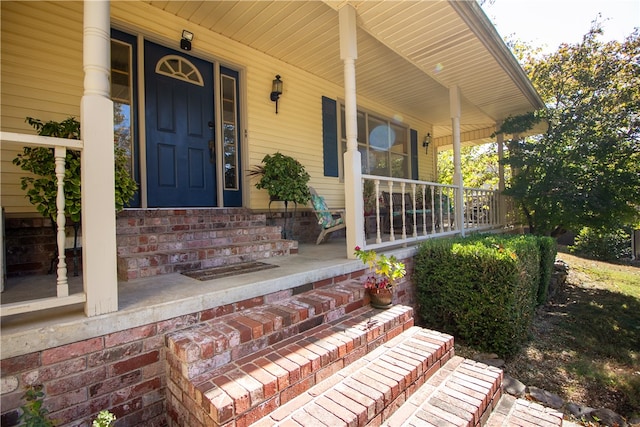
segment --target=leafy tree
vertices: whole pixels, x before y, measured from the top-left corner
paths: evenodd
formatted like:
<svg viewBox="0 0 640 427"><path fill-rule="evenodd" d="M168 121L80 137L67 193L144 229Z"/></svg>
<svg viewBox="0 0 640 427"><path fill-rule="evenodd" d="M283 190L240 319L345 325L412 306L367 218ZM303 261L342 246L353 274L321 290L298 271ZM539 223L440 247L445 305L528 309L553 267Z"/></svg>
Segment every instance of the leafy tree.
<svg viewBox="0 0 640 427"><path fill-rule="evenodd" d="M637 28L624 42L614 41L603 43L598 38L602 33L601 25L596 21L580 43L574 45L564 44L554 53L542 56L522 55L525 59L524 67L547 107L545 111L509 118L498 131L515 135L531 128L538 119L549 123L546 133L524 139L514 139L509 142L509 156L507 161L514 173L506 192L515 198L527 218L532 233L557 235L569 229L578 230L585 226L598 229L611 228L637 221L639 216L640 196L640 40Z"/></svg>
<svg viewBox="0 0 640 427"><path fill-rule="evenodd" d="M57 194L57 179L55 173L54 149L43 147L24 147L23 152L17 155L13 162L32 175L22 177L21 182L22 189L27 191L27 197L42 215L51 218L55 224L57 212L56 200ZM67 150L65 162L64 190L65 198L65 213L76 223L80 222L81 209L80 152ZM115 196L116 211L121 211L131 199L137 189L137 185L130 175L129 170L129 161L125 151L122 147L115 146ZM37 131L39 135L72 139L80 139L80 123L72 117L60 122L51 121L45 122L27 116L26 121Z"/></svg>
<svg viewBox="0 0 640 427"><path fill-rule="evenodd" d="M54 152L53 148L37 147L24 147L23 152L12 161L24 170L32 173L32 175L21 177L21 188L27 191L26 195L29 200L37 209L40 214L51 219L55 224L57 212L56 200L57 194L57 180L55 172L55 163ZM80 178L80 152L67 149L65 161L64 191L65 197L65 214L71 218L76 223L80 221L81 203ZM27 116L26 120L40 135L53 137L73 139L80 139L80 124L75 118L71 117L59 122L51 121L45 122Z"/></svg>
<svg viewBox="0 0 640 427"><path fill-rule="evenodd" d="M491 143L477 146L461 147L461 170L465 187L493 189L498 189L499 179L498 171L499 163L496 143ZM453 178L454 168L452 150L446 150L438 153L438 183L453 184ZM504 175L509 176L507 169Z"/></svg>

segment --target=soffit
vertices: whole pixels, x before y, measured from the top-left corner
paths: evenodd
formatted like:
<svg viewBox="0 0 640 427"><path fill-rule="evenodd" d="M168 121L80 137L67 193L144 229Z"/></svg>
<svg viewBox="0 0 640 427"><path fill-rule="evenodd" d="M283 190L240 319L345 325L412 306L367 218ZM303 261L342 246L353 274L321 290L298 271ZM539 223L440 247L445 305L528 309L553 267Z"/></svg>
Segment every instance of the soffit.
<svg viewBox="0 0 640 427"><path fill-rule="evenodd" d="M349 2L317 1L148 1L154 6L339 85L343 85L343 65L339 55L338 9L347 2L356 8L358 24L358 58L355 63L358 94L385 104L402 114L410 114L434 125L433 133L438 136L450 135L449 87L459 85L462 95L461 131L467 132L492 126L501 119L540 107L539 98L522 80L523 72L514 69L515 59L504 56L509 53L491 24L475 2L442 1L353 1Z"/></svg>

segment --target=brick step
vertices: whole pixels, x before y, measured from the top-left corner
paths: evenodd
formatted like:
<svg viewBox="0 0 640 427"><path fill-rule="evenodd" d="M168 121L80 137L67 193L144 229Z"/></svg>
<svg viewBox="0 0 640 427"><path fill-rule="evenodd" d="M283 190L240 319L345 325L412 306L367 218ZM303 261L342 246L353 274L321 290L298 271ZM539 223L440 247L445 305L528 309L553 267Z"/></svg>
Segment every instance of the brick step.
<svg viewBox="0 0 640 427"><path fill-rule="evenodd" d="M199 232L232 229L237 229L255 227L265 227L267 222L264 214L246 214L248 215L237 216L232 219L228 216L224 218L198 217L194 218L182 217L162 217L140 218L119 218L117 224L117 233L120 235L157 235L177 233L190 231L195 232Z"/></svg>
<svg viewBox="0 0 640 427"><path fill-rule="evenodd" d="M246 425L262 417L369 352L413 325L413 311L410 307L396 306L383 312L363 305L364 289L360 283L353 280L304 292L285 300L259 306L231 315L226 315L166 336L168 372L167 401L172 425L200 427L206 425Z"/></svg>
<svg viewBox="0 0 640 427"><path fill-rule="evenodd" d="M117 215L118 279L125 281L144 277L217 267L289 255L297 252L297 242L282 239L281 226L266 226L266 215L262 213L256 214L245 208L195 208L191 209L135 209L125 210Z"/></svg>
<svg viewBox="0 0 640 427"><path fill-rule="evenodd" d="M239 242L209 247L160 251L118 256L118 278L125 281L144 277L217 267L252 261L268 259L279 256L285 256L297 253L298 246L297 241L279 239L244 242Z"/></svg>
<svg viewBox="0 0 640 427"><path fill-rule="evenodd" d="M247 208L238 207L236 208L182 208L174 209L168 208L156 209L152 208L142 209L125 209L117 214L117 219L135 219L139 220L139 225L155 225L163 223L168 224L184 223L188 224L205 223L227 223L250 218L263 221L267 218L265 213L253 213L253 211Z"/></svg>
<svg viewBox="0 0 640 427"><path fill-rule="evenodd" d="M119 213L117 217L118 248L120 252L129 248L131 253L139 252L147 245L169 244L173 242L184 242L213 239L226 236L230 233L245 229L254 230L251 234L261 234L260 228L266 227L266 214L257 214L246 208L201 208L199 209L140 209L126 210ZM275 233L278 227L267 227L267 233ZM172 238L166 236L177 236Z"/></svg>
<svg viewBox="0 0 640 427"><path fill-rule="evenodd" d="M485 425L487 427L507 427L511 426L534 427L554 427L576 425L573 423L563 421L563 414L555 409L545 407L537 403L505 394L501 399Z"/></svg>
<svg viewBox="0 0 640 427"><path fill-rule="evenodd" d="M249 307L232 314L226 314L167 335L168 357L174 359L181 374L190 380L215 368L275 345L280 344L300 333L304 333L317 326L341 320L348 314L354 316L371 312L371 308L364 305L365 290L358 280L347 280L331 286L325 286L314 289L296 288L292 297L274 301L254 307ZM401 320L403 323L412 319L412 309L401 306L398 310L404 314Z"/></svg>
<svg viewBox="0 0 640 427"><path fill-rule="evenodd" d="M436 425L445 427L478 426L485 425L486 421L502 395L502 371L497 368L488 366L481 363L455 356L450 360L432 377L409 398L383 425L389 427L420 425Z"/></svg>
<svg viewBox="0 0 640 427"><path fill-rule="evenodd" d="M260 225L256 226L245 226L241 228L219 228L210 230L202 229L181 231L183 230L152 233L143 233L132 235L122 234L118 235L118 255L122 257L139 255L149 253L167 252L185 250L195 250L234 244L265 241L273 241L282 239L280 226L271 226Z"/></svg>
<svg viewBox="0 0 640 427"><path fill-rule="evenodd" d="M378 425L407 400L411 394L440 369L453 354L453 337L417 327L412 327L363 356L353 363L301 394L286 404L282 405L253 425L257 427L276 426L353 426Z"/></svg>

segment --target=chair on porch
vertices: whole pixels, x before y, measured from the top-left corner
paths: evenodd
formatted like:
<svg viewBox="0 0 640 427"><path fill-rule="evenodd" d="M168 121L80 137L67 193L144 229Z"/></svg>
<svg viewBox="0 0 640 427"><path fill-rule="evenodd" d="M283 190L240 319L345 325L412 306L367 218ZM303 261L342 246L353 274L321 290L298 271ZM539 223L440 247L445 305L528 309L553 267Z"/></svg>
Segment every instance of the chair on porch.
<svg viewBox="0 0 640 427"><path fill-rule="evenodd" d="M327 206L324 197L318 195L315 189L309 186L311 197L311 203L322 230L317 239L316 244L319 244L323 242L329 234L345 228L346 226L344 215L344 210L330 210Z"/></svg>

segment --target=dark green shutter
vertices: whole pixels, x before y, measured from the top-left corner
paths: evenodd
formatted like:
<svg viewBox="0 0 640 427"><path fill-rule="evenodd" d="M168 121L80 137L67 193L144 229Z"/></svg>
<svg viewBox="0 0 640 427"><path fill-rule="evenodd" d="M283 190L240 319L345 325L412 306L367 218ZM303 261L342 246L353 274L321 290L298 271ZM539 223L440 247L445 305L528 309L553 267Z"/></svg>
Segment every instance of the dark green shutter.
<svg viewBox="0 0 640 427"><path fill-rule="evenodd" d="M418 180L418 134L416 130L410 128L411 160L411 179Z"/></svg>
<svg viewBox="0 0 640 427"><path fill-rule="evenodd" d="M338 158L338 147L337 124L337 110L336 101L323 96L322 99L322 112L323 122L322 126L323 130L323 146L324 176L339 177Z"/></svg>

